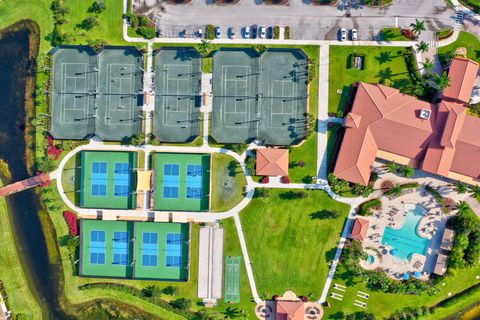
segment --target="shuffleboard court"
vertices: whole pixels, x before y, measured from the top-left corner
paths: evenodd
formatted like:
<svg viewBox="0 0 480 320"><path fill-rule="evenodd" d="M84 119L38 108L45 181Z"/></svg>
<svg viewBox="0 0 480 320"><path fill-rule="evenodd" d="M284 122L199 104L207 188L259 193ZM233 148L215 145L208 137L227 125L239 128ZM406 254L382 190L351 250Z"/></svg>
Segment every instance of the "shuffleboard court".
<svg viewBox="0 0 480 320"><path fill-rule="evenodd" d="M225 271L225 296L224 300L229 303L240 303L240 283L241 261L241 256L226 256Z"/></svg>
<svg viewBox="0 0 480 320"><path fill-rule="evenodd" d="M172 142L187 142L192 140L200 134L200 90L201 70L200 57L197 51L192 48L185 47L183 48L163 48L156 53L155 58L155 92L156 90L155 103L154 133L161 141Z"/></svg>
<svg viewBox="0 0 480 320"><path fill-rule="evenodd" d="M111 47L102 49L98 54L88 47L76 46L56 48L53 53L52 122L51 132L54 137L60 139L83 139L89 136L95 135L106 141L121 141L139 133L142 125L141 110L143 103L143 55L134 47Z"/></svg>
<svg viewBox="0 0 480 320"><path fill-rule="evenodd" d="M306 127L308 72L307 56L299 49L269 49L260 55L252 49L223 49L215 52L213 66L213 95L212 136L217 142L226 143L238 143L259 138L265 141L266 145L289 145L297 143L305 137Z"/></svg>

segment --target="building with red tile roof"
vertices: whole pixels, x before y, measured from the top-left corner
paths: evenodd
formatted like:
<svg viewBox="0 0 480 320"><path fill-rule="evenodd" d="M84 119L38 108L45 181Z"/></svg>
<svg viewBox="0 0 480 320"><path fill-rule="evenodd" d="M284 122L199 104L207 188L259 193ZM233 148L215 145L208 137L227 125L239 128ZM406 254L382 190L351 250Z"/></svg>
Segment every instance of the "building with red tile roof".
<svg viewBox="0 0 480 320"><path fill-rule="evenodd" d="M300 301L277 301L276 310L276 320L304 320L304 302Z"/></svg>
<svg viewBox="0 0 480 320"><path fill-rule="evenodd" d="M350 234L350 238L356 240L363 241L365 240L369 225L369 221L365 219L358 217L355 220L355 221Z"/></svg>
<svg viewBox="0 0 480 320"><path fill-rule="evenodd" d="M262 176L288 176L289 160L289 153L288 149L262 148L256 150L256 174Z"/></svg>
<svg viewBox="0 0 480 320"><path fill-rule="evenodd" d="M451 82L451 90L445 90L443 99L438 106L401 93L396 89L377 84L359 83L351 111L345 118L345 133L333 173L339 178L363 185L368 184L375 158L379 158L420 168L426 171L469 183L478 183L480 179L480 141L478 134L480 127L480 119L467 114L466 103L470 98L478 68L478 63L462 58L454 58L450 68ZM466 73L464 78L459 77L460 69Z"/></svg>

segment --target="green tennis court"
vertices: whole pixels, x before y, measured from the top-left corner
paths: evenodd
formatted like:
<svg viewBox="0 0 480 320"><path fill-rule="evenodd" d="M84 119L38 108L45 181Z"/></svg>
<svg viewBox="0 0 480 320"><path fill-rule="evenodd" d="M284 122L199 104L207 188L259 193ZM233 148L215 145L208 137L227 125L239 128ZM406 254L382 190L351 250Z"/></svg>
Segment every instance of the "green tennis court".
<svg viewBox="0 0 480 320"><path fill-rule="evenodd" d="M184 281L188 281L189 249L189 225L177 223L163 223L120 221L81 220L80 227L80 275L84 276L129 278Z"/></svg>
<svg viewBox="0 0 480 320"><path fill-rule="evenodd" d="M81 178L80 201L80 206L88 208L125 209L134 209L136 204L136 193L135 195L136 183L137 155L135 152L114 152L92 151L82 151L81 156Z"/></svg>
<svg viewBox="0 0 480 320"><path fill-rule="evenodd" d="M99 53L95 53L91 48L80 46L54 48L53 55L52 119L51 134L58 139L82 139L95 135L103 140L112 141L121 141L141 132L142 125L143 85L143 56L135 47L110 47L102 49Z"/></svg>
<svg viewBox="0 0 480 320"><path fill-rule="evenodd" d="M184 47L178 47L176 48L163 48L156 53L155 58L155 85L156 89L155 104L154 133L161 141L172 142L186 142L194 140L200 133L200 113L199 109L201 104L200 90L201 70L200 55L194 48Z"/></svg>
<svg viewBox="0 0 480 320"><path fill-rule="evenodd" d="M154 206L156 210L191 211L207 211L209 208L210 184L210 155L204 154L162 153L156 153L154 156L154 179L155 183L154 198Z"/></svg>
<svg viewBox="0 0 480 320"><path fill-rule="evenodd" d="M270 145L288 145L297 143L305 137L306 129L308 74L307 56L300 49L268 49L260 55L252 49L221 49L214 54L213 63L213 99L212 122L212 136L217 142L228 143L237 143L260 138Z"/></svg>
<svg viewBox="0 0 480 320"><path fill-rule="evenodd" d="M241 256L226 256L225 273L225 296L224 300L227 302L240 303L240 286Z"/></svg>

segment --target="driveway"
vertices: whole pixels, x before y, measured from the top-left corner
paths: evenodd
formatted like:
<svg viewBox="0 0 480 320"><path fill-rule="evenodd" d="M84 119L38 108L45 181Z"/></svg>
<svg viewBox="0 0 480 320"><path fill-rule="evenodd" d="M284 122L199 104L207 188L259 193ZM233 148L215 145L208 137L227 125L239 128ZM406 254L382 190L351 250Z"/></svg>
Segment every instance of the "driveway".
<svg viewBox="0 0 480 320"><path fill-rule="evenodd" d="M310 0L290 0L290 6L275 6L263 4L261 0L242 0L236 5L219 6L212 4L212 0L194 0L188 5L173 5L165 4L158 0L134 0L134 10L141 13L146 13L157 25L162 31L164 37L176 37L180 31L185 29L188 37L193 37L194 32L208 24L219 25L222 29L222 36L225 36L225 30L229 27L234 27L238 38L241 28L248 25L289 25L291 29L291 38L307 40L333 40L337 38L338 28L343 27L348 29L357 28L359 32L359 40L377 40L379 31L385 27L406 27L417 18L426 21L427 31L421 36L425 40L433 40L436 31L454 24L455 11L448 7L444 0L396 0L393 5L383 8L370 8L359 5L352 1L340 1L337 6L322 6L310 4Z"/></svg>

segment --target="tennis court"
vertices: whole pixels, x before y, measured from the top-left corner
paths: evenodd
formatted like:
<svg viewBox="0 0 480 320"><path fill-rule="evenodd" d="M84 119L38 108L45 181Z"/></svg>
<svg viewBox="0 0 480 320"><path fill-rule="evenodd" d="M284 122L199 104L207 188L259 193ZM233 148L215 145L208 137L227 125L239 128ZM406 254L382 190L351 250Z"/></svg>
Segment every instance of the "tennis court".
<svg viewBox="0 0 480 320"><path fill-rule="evenodd" d="M188 280L189 242L189 224L136 222L135 224L136 236L136 247L135 258L136 262L135 271L135 278L152 279L177 280Z"/></svg>
<svg viewBox="0 0 480 320"><path fill-rule="evenodd" d="M200 154L186 154L156 153L154 156L154 179L155 183L154 198L154 206L156 210L193 211L207 211L209 207L210 179L210 155Z"/></svg>
<svg viewBox="0 0 480 320"><path fill-rule="evenodd" d="M155 58L155 108L154 133L161 141L172 142L186 142L194 140L200 133L200 112L199 110L201 102L200 92L201 70L200 56L195 49L187 47L181 47L179 48L163 48L156 53Z"/></svg>
<svg viewBox="0 0 480 320"><path fill-rule="evenodd" d="M134 236L134 228L132 222L118 221L81 220L80 249L80 275L85 276L114 277L131 278L133 275L133 268L131 264L133 253L133 245L132 240Z"/></svg>
<svg viewBox="0 0 480 320"><path fill-rule="evenodd" d="M224 300L228 303L240 303L240 286L241 256L226 256L225 273L225 296Z"/></svg>
<svg viewBox="0 0 480 320"><path fill-rule="evenodd" d="M259 56L253 49L223 49L216 52L213 65L214 73L213 97L212 135L217 142L228 143L237 143L260 138L264 140L267 145L288 145L297 143L304 138L306 132L307 92L307 56L299 49L270 49Z"/></svg>
<svg viewBox="0 0 480 320"><path fill-rule="evenodd" d="M142 127L141 110L143 103L143 55L134 47L113 47L105 48L97 54L89 47L76 46L57 48L53 53L52 121L51 134L58 139L83 139L90 136L95 135L103 140L112 141L121 141L140 132Z"/></svg>
<svg viewBox="0 0 480 320"><path fill-rule="evenodd" d="M85 276L113 277L147 279L188 281L189 252L189 225L176 223L128 222L122 221L81 220L80 247L80 275Z"/></svg>
<svg viewBox="0 0 480 320"><path fill-rule="evenodd" d="M135 209L136 200L136 196L134 192L136 185L137 153L131 152L114 152L92 151L82 151L81 156L81 173L80 206L88 208L132 209Z"/></svg>

